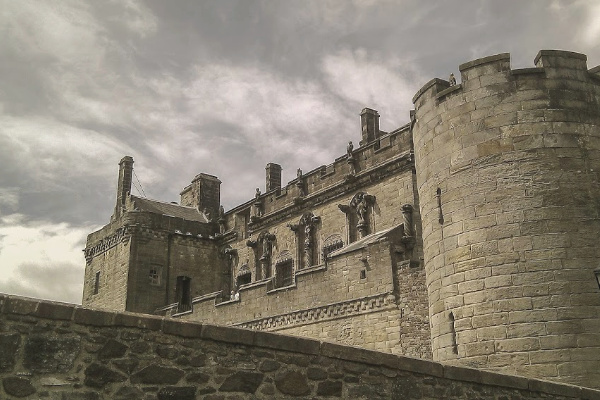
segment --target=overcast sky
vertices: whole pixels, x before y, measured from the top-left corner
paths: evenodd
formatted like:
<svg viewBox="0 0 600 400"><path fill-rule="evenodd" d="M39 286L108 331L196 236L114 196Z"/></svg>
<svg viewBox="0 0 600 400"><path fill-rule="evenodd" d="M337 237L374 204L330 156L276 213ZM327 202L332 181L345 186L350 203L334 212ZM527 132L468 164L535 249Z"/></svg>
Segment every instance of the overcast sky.
<svg viewBox="0 0 600 400"><path fill-rule="evenodd" d="M253 197L255 186L264 190L265 165L270 161L283 165L284 183L294 178L296 167L307 172L343 154L348 140L360 140L359 112L367 106L381 113L381 129L389 131L408 122L412 96L429 79L458 73L458 64L484 56L510 51L513 68L531 67L539 49L564 49L588 54L588 69L600 64L600 1L521 0L503 1L348 0L194 1L0 0L0 292L80 303L85 262L82 251L87 234L107 224L115 204L118 162L125 155L134 156L136 176L148 198L178 202L180 190L199 172L217 175L222 181L221 200L226 210Z"/></svg>

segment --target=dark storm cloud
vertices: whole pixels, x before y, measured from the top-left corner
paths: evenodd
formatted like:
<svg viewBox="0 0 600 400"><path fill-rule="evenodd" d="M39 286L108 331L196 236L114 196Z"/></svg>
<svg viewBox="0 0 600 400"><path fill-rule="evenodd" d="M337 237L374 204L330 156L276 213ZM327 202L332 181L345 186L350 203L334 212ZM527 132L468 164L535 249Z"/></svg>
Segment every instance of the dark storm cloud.
<svg viewBox="0 0 600 400"><path fill-rule="evenodd" d="M306 172L343 154L347 140L359 141L359 112L364 106L380 110L382 130L391 130L407 122L413 94L429 79L458 73L458 65L471 59L511 51L513 67L531 67L538 49L557 48L587 53L589 68L600 63L600 4L590 0L537 2L469 0L457 2L426 2L414 0L224 1L70 1L52 2L0 0L0 203L0 290L55 298L34 276L56 277L65 274L69 288L61 287L73 300L81 285L75 270L83 271L84 261L81 252L86 234L107 222L114 206L118 162L123 155L134 156L136 174L148 198L177 201L179 192L199 171L217 175L222 181L222 201L227 209L251 198L255 187L263 187L266 162L282 163L284 183L292 179L298 166Z"/></svg>

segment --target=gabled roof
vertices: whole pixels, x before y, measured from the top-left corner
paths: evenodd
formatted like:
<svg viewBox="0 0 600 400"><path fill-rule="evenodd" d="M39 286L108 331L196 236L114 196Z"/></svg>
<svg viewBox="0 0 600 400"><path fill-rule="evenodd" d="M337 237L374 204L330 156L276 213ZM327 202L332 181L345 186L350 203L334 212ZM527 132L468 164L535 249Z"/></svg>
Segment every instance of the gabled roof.
<svg viewBox="0 0 600 400"><path fill-rule="evenodd" d="M152 212L153 213L170 216L181 218L187 220L201 222L205 223L209 222L204 213L193 207L181 206L181 205L153 200L130 195L130 200L133 205L133 210Z"/></svg>

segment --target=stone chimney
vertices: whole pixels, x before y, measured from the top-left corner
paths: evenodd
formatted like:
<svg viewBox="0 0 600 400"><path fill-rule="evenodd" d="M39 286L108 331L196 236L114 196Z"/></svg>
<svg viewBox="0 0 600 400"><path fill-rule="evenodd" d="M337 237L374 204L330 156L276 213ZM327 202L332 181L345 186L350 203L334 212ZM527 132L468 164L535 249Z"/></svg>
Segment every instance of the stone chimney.
<svg viewBox="0 0 600 400"><path fill-rule="evenodd" d="M361 125L362 139L359 143L361 146L371 142L376 139L379 135L379 113L375 110L368 108L364 108L361 112Z"/></svg>
<svg viewBox="0 0 600 400"><path fill-rule="evenodd" d="M265 191L268 192L272 190L281 188L281 181L282 173L281 175L282 168L279 164L271 163L266 164L266 182Z"/></svg>
<svg viewBox="0 0 600 400"><path fill-rule="evenodd" d="M180 193L181 199L181 205L196 208L201 211L205 212L210 215L210 219L216 221L218 217L220 202L220 186L221 182L217 177L202 173L196 176L190 185L183 189L184 190Z"/></svg>
<svg viewBox="0 0 600 400"><path fill-rule="evenodd" d="M134 159L130 156L124 156L119 163L119 170L116 205L112 220L120 217L124 211L125 205L126 200L131 191L133 168Z"/></svg>

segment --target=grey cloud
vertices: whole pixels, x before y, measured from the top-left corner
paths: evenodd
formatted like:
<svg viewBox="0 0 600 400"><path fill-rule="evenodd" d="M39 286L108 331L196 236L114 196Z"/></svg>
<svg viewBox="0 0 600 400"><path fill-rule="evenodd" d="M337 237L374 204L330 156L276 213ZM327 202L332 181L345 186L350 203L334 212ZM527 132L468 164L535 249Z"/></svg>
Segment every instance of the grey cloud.
<svg viewBox="0 0 600 400"><path fill-rule="evenodd" d="M0 280L0 292L45 299L50 299L72 303L80 304L81 300L83 284L83 267L71 264L47 265L29 263L20 265L16 275L5 281Z"/></svg>

